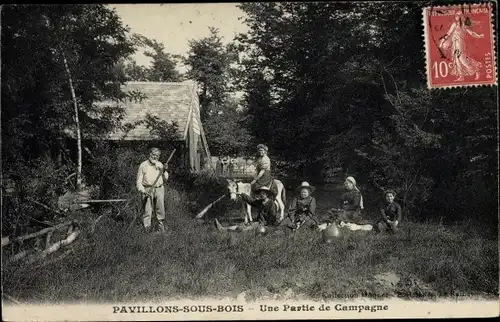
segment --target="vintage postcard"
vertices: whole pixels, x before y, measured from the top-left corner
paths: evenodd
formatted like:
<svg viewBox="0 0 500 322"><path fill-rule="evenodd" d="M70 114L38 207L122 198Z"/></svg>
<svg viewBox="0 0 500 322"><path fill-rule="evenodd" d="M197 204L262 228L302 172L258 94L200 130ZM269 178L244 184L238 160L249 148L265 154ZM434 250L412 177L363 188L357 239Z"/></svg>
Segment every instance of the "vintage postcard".
<svg viewBox="0 0 500 322"><path fill-rule="evenodd" d="M357 319L493 317L499 315L498 188L498 77L496 43L497 2L490 1L390 1L278 2L240 3L5 5L1 6L1 91L2 318L6 321L125 321Z"/></svg>

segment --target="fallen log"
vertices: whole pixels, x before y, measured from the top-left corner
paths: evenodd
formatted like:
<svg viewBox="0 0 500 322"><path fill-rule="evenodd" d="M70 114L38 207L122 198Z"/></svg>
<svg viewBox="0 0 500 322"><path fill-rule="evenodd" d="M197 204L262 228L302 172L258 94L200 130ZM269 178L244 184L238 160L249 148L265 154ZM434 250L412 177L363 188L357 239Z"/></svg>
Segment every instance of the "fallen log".
<svg viewBox="0 0 500 322"><path fill-rule="evenodd" d="M62 247L70 244L75 241L78 236L80 235L81 231L76 229L75 231L71 232L66 239L57 242L47 247L42 251L34 249L28 250L24 250L16 254L9 258L10 263L18 261L26 257L28 254L33 253L27 261L26 259L26 263L32 263L38 259L43 258L50 254L55 252ZM50 238L47 238L47 242L49 242Z"/></svg>
<svg viewBox="0 0 500 322"><path fill-rule="evenodd" d="M13 241L18 241L16 242L22 241L40 236L46 234L44 233L52 232L55 230L60 230L65 227L75 224L75 221L71 221L57 225L53 227L46 228L34 233L29 234L27 235L14 238Z"/></svg>
<svg viewBox="0 0 500 322"><path fill-rule="evenodd" d="M36 269L42 268L60 261L65 258L69 255L75 251L73 249L69 249L56 258L53 259L45 262L37 266Z"/></svg>
<svg viewBox="0 0 500 322"><path fill-rule="evenodd" d="M46 248L50 246L50 241L53 234L53 231L49 232L48 232L46 236L46 240L45 247ZM70 227L72 227L71 225Z"/></svg>
<svg viewBox="0 0 500 322"><path fill-rule="evenodd" d="M10 237L8 236L6 237L2 237L1 240L1 247L4 248L2 247L6 246L10 244Z"/></svg>
<svg viewBox="0 0 500 322"><path fill-rule="evenodd" d="M80 232L81 231L77 230L73 232L65 239L55 243L41 252L41 256L44 257L58 250L59 250L60 247L68 245L74 241L78 236Z"/></svg>
<svg viewBox="0 0 500 322"><path fill-rule="evenodd" d="M24 261L23 264L32 264L37 261L46 257L50 254L55 252L58 250L63 246L65 246L71 243L77 238L81 231L77 230L72 233L65 239L55 243L51 245L51 246L40 252L37 252Z"/></svg>
<svg viewBox="0 0 500 322"><path fill-rule="evenodd" d="M21 213L21 216L25 217L29 219L38 223L43 224L47 226L53 226L55 225L51 222L47 221L39 220L31 216Z"/></svg>
<svg viewBox="0 0 500 322"><path fill-rule="evenodd" d="M37 232L22 236L12 238L8 237L3 237L2 240L2 248L14 242L22 242L22 241L38 237L50 232L61 229L68 226L68 225L72 225L76 223L75 221L70 221L55 226L46 228L41 230Z"/></svg>
<svg viewBox="0 0 500 322"><path fill-rule="evenodd" d="M40 249L42 244L42 238L41 236L37 238L36 237L35 244L34 248L36 249Z"/></svg>
<svg viewBox="0 0 500 322"><path fill-rule="evenodd" d="M25 257L30 252L26 250L24 250L12 256L9 260L9 262L15 262Z"/></svg>

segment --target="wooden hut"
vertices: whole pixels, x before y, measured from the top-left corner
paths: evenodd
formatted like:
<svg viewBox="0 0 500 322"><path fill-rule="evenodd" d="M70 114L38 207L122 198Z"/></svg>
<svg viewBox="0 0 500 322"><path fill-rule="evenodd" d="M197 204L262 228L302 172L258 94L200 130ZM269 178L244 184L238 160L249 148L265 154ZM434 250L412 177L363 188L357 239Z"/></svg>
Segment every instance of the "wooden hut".
<svg viewBox="0 0 500 322"><path fill-rule="evenodd" d="M121 90L128 91L138 91L146 97L139 101L129 101L119 104L125 108L125 114L122 124L133 123L145 119L147 114L157 117L161 120L171 123L175 122L178 127L176 146L177 150L176 154L180 159L180 164L192 171L197 172L203 169L211 169L211 156L201 121L200 114L197 83L193 81L183 82L127 82ZM162 149L166 149L170 147L164 147L150 131L144 123L127 132L119 131L109 134L109 140L113 141L146 142L153 142Z"/></svg>

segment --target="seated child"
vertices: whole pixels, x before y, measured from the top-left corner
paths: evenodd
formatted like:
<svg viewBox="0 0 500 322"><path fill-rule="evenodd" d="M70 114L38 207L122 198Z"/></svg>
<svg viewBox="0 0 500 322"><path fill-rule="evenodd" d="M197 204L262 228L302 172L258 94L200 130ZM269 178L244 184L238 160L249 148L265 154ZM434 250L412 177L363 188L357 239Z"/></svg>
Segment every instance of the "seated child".
<svg viewBox="0 0 500 322"><path fill-rule="evenodd" d="M382 232L389 231L396 234L398 225L401 221L402 215L402 208L398 203L394 201L396 194L394 190L389 190L384 193L384 202L381 204L380 209L381 218L375 223L374 227L377 232Z"/></svg>
<svg viewBox="0 0 500 322"><path fill-rule="evenodd" d="M310 228L316 228L318 223L316 218L316 199L311 195L315 192L315 187L310 185L308 182L303 182L300 186L295 189L295 195L291 202L288 212L288 217L283 220L282 225L294 230L299 228L304 225Z"/></svg>

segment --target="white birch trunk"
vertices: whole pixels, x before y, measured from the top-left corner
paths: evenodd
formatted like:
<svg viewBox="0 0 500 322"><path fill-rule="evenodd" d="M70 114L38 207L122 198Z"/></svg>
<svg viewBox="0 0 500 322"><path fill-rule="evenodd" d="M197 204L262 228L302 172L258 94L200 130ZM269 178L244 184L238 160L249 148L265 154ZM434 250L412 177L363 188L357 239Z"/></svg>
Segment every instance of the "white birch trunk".
<svg viewBox="0 0 500 322"><path fill-rule="evenodd" d="M61 50L62 55L65 68L67 74L72 98L74 107L74 119L76 127L77 143L77 153L78 155L76 175L76 183L77 191L80 190L82 181L82 154L81 135L79 118L78 113L79 112L76 97L70 70L67 61L66 57L63 51Z"/></svg>

